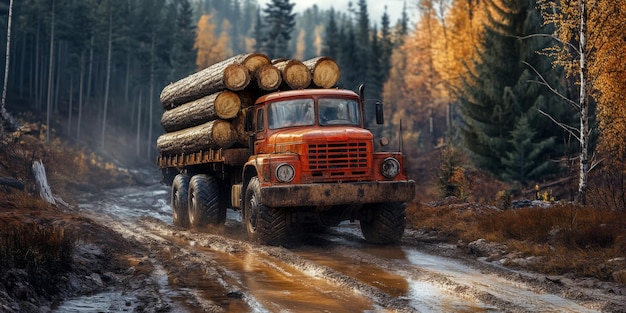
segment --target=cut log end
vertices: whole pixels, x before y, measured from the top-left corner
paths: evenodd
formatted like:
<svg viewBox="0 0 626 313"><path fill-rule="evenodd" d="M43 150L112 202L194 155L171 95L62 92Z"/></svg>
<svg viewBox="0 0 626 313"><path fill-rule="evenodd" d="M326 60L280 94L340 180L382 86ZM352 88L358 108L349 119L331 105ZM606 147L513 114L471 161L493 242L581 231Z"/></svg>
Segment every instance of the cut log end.
<svg viewBox="0 0 626 313"><path fill-rule="evenodd" d="M235 91L243 90L249 83L251 79L248 71L245 66L237 63L229 64L224 70L223 75L223 82L227 89Z"/></svg>
<svg viewBox="0 0 626 313"><path fill-rule="evenodd" d="M260 68L266 65L271 64L271 60L264 54L258 53L253 53L248 56L245 59L242 63L248 70L251 74L255 72Z"/></svg>
<svg viewBox="0 0 626 313"><path fill-rule="evenodd" d="M291 60L285 64L283 71L283 78L290 88L295 89L303 89L307 87L311 84L311 72L308 67L301 62L296 60Z"/></svg>
<svg viewBox="0 0 626 313"><path fill-rule="evenodd" d="M241 110L242 104L240 97L236 93L229 91L224 91L219 94L216 99L214 105L215 111L218 117L222 119L231 119L237 116L238 112Z"/></svg>
<svg viewBox="0 0 626 313"><path fill-rule="evenodd" d="M270 91L278 89L282 82L282 77L280 71L274 66L270 64L267 64L258 69L255 74L255 79L256 77L258 87L263 90Z"/></svg>
<svg viewBox="0 0 626 313"><path fill-rule="evenodd" d="M324 88L330 88L336 85L339 79L340 75L340 70L336 62L330 59L323 59L318 62L313 72L313 83L317 86Z"/></svg>
<svg viewBox="0 0 626 313"><path fill-rule="evenodd" d="M215 143L222 148L228 148L234 144L235 140L235 134L232 127L231 123L226 121L216 120L212 130L212 138Z"/></svg>

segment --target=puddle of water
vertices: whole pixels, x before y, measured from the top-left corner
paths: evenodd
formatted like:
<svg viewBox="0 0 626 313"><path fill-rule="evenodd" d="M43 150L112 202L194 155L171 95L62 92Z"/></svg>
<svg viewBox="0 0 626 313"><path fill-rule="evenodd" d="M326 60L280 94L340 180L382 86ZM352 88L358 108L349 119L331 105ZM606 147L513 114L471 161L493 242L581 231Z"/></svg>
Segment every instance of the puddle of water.
<svg viewBox="0 0 626 313"><path fill-rule="evenodd" d="M335 312L339 313L358 312L365 312L372 309L373 305L370 300L331 284L322 277L311 277L316 275L315 269L306 273L276 259L253 251L245 251L229 254L221 253L202 247L194 247L206 253L205 257L215 260L221 267L225 267L228 271L223 279L228 280L230 285L239 285L245 295L249 295L248 302L253 309L260 312ZM229 310L227 312L241 312Z"/></svg>
<svg viewBox="0 0 626 313"><path fill-rule="evenodd" d="M393 297L403 297L407 295L409 289L409 285L407 281L404 277L386 271L372 264L347 257L341 256L336 253L314 250L316 251L294 251L304 258L333 269L348 276L353 277L362 282L378 289Z"/></svg>
<svg viewBox="0 0 626 313"><path fill-rule="evenodd" d="M72 313L95 312L133 312L137 307L137 300L134 296L123 293L119 291L111 291L93 295L80 297L71 299L65 301L52 312L61 313Z"/></svg>
<svg viewBox="0 0 626 313"><path fill-rule="evenodd" d="M533 312L597 312L597 311L586 308L570 300L551 294L543 294L535 292L527 285L494 275L485 274L455 261L444 258L423 253L419 251L411 249L405 249L409 262L420 270L433 272L444 275L454 282L494 296L501 300L509 302L525 310Z"/></svg>

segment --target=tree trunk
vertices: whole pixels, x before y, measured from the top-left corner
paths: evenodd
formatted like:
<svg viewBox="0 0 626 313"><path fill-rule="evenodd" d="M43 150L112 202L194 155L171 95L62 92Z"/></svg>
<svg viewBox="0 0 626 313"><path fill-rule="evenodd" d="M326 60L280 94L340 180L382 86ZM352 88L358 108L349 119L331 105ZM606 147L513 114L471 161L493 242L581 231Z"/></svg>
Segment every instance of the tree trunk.
<svg viewBox="0 0 626 313"><path fill-rule="evenodd" d="M280 71L282 75L283 81L289 88L294 90L307 88L311 83L312 76L309 67L302 62L297 60L286 60L274 64L279 71Z"/></svg>
<svg viewBox="0 0 626 313"><path fill-rule="evenodd" d="M580 160L579 185L578 189L577 202L584 205L586 202L586 195L589 166L588 162L589 154L589 137L588 133L589 127L589 112L587 98L587 74L586 55L587 51L586 47L587 29L587 15L586 0L581 0L580 4L581 8L580 35L579 39L580 65L580 93L579 97L580 117L580 141L581 149Z"/></svg>
<svg viewBox="0 0 626 313"><path fill-rule="evenodd" d="M101 148L104 152L105 148L105 141L106 129L107 117L109 92L110 84L111 70L112 48L112 9L109 2L109 23L108 46L107 56L106 73L106 78L104 94L104 98L103 113L101 135Z"/></svg>
<svg viewBox="0 0 626 313"><path fill-rule="evenodd" d="M268 64L261 67L254 72L254 78L256 82L256 87L262 90L266 91L270 91L277 90L280 86L282 82L281 72L274 66L270 64Z"/></svg>
<svg viewBox="0 0 626 313"><path fill-rule="evenodd" d="M50 119L52 103L52 84L54 52L54 39L55 17L55 1L53 0L52 3L52 14L51 27L50 50L48 74L48 79L47 102L46 127L46 142L50 142L50 136L49 136L51 128L50 125Z"/></svg>
<svg viewBox="0 0 626 313"><path fill-rule="evenodd" d="M236 91L243 90L250 82L250 73L253 73L262 66L270 63L269 59L264 54L249 53L251 54L241 54L210 66L202 70L166 86L159 97L164 108L169 109L190 101L224 90L229 90Z"/></svg>
<svg viewBox="0 0 626 313"><path fill-rule="evenodd" d="M173 109L164 112L161 119L161 123L167 132L171 132L199 125L217 119L231 119L237 116L242 107L242 101L236 93L229 91L222 91L181 105Z"/></svg>
<svg viewBox="0 0 626 313"><path fill-rule="evenodd" d="M313 85L322 88L329 88L334 87L337 83L339 79L340 75L340 70L338 66L334 60L328 57L317 57L303 62L310 70L312 74L313 78Z"/></svg>
<svg viewBox="0 0 626 313"><path fill-rule="evenodd" d="M76 128L77 126L76 142L79 143L80 141L80 130L82 118L83 98L84 77L85 71L85 52L84 48L81 54L80 64L79 87L78 109L77 124Z"/></svg>
<svg viewBox="0 0 626 313"><path fill-rule="evenodd" d="M17 124L6 111L6 100L8 79L10 59L10 48L11 28L12 12L13 0L11 0L9 4L8 20L7 31L7 37L6 56L5 63L4 82L2 94L2 100L0 110L0 128L0 134L5 127L10 131L17 129L18 125Z"/></svg>
<svg viewBox="0 0 626 313"><path fill-rule="evenodd" d="M142 89L140 89L139 95L137 103L137 113L136 122L137 126L136 133L136 155L139 160L141 149L140 150L141 143L141 118L142 98Z"/></svg>
<svg viewBox="0 0 626 313"><path fill-rule="evenodd" d="M163 134L157 140L157 148L163 155L192 153L213 148L213 149L228 148L234 144L235 138L231 123L223 120L214 120L204 124L174 132Z"/></svg>

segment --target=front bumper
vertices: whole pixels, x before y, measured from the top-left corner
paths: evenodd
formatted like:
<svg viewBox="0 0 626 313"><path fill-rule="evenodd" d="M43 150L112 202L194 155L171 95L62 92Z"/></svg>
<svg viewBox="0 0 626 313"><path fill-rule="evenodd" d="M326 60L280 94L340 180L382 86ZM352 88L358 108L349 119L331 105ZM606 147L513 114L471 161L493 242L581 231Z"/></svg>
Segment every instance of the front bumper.
<svg viewBox="0 0 626 313"><path fill-rule="evenodd" d="M327 205L338 205L359 204L393 202L404 202L411 201L415 195L415 182L412 180L404 181L387 181L365 182L335 183L304 184L294 185L278 185L263 187L261 189L261 199L262 203L270 207L326 206Z"/></svg>

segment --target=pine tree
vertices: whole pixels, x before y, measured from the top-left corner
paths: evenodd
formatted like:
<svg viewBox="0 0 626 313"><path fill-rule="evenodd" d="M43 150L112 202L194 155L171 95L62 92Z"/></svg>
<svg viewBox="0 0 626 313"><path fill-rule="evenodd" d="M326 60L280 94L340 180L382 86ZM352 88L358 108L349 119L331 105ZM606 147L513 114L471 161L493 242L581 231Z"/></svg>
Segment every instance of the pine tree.
<svg viewBox="0 0 626 313"><path fill-rule="evenodd" d="M169 76L169 81L175 81L194 72L195 68L196 52L194 47L195 37L195 27L192 23L192 14L193 14L189 0L179 0L177 20L174 39L175 39L172 49L171 62L171 73Z"/></svg>
<svg viewBox="0 0 626 313"><path fill-rule="evenodd" d="M261 13L260 9L257 9L256 13L255 24L253 33L253 37L255 41L253 49L258 52L264 51L263 50L263 44L265 40L264 27L263 21L262 20Z"/></svg>
<svg viewBox="0 0 626 313"><path fill-rule="evenodd" d="M366 88L368 95L367 97L373 99L381 99L382 93L382 86L384 79L381 60L382 50L380 42L379 44L377 27L374 27L372 34L372 38L368 55L367 69L366 82Z"/></svg>
<svg viewBox="0 0 626 313"><path fill-rule="evenodd" d="M265 19L267 34L263 43L263 51L271 58L288 58L291 54L288 50L288 45L295 26L295 15L292 11L294 5L288 0L272 0L263 11L266 14Z"/></svg>
<svg viewBox="0 0 626 313"><path fill-rule="evenodd" d="M339 65L342 71L339 84L344 88L351 89L357 88L360 80L362 82L363 76L359 77L357 69L361 66L361 62L358 61L356 42L354 30L351 24L347 24L340 32L341 44L340 43L341 51Z"/></svg>
<svg viewBox="0 0 626 313"><path fill-rule="evenodd" d="M393 49L393 44L391 36L390 21L389 16L385 7L385 11L382 17L381 24L382 28L381 29L380 41L381 49L380 59L381 81L382 82L386 81L388 77L391 66L391 57Z"/></svg>
<svg viewBox="0 0 626 313"><path fill-rule="evenodd" d="M362 83L365 83L367 91L371 88L372 80L366 80L368 72L368 62L371 52L369 17L366 0L358 0L357 27L355 34L356 54L357 65L351 68L355 71L354 75L357 79L357 81L352 82L356 87Z"/></svg>
<svg viewBox="0 0 626 313"><path fill-rule="evenodd" d="M331 8L329 15L329 20L327 26L325 30L324 45L322 50L322 54L332 58L339 61L340 53L340 41L339 32L335 18L335 11Z"/></svg>
<svg viewBox="0 0 626 313"><path fill-rule="evenodd" d="M555 144L555 137L542 138L539 143L536 138L537 132L532 127L527 116L522 116L517 121L514 128L511 132L509 142L513 148L511 151L506 151L502 157L502 162L505 167L504 178L511 181L515 181L525 185L531 180L536 180L540 178L554 170L555 165L553 161L543 157Z"/></svg>
<svg viewBox="0 0 626 313"><path fill-rule="evenodd" d="M473 71L468 71L463 80L458 97L462 119L460 133L467 147L472 152L478 166L488 170L501 177L506 172L511 171L510 164L503 162L507 152L515 149L510 135L521 116L527 116L531 129L537 132L536 142L540 143L552 137L563 136L562 130L555 128L550 120L540 115L538 109L546 111L557 118L567 113L554 108L562 108L555 96L550 95L538 85L530 82L538 79L532 70L522 62L550 66L549 61L541 63L540 56L535 53L546 46L545 40L534 37L523 41L518 38L539 32L538 12L533 1L519 0L504 0L500 6L493 1L487 2L491 8L479 50L482 51L473 65ZM563 146L555 149L543 150L538 158L543 159L557 158L555 151L565 152ZM556 172L558 168L552 167L552 173Z"/></svg>

